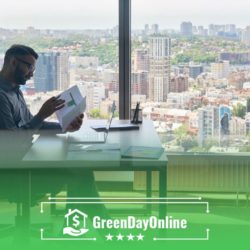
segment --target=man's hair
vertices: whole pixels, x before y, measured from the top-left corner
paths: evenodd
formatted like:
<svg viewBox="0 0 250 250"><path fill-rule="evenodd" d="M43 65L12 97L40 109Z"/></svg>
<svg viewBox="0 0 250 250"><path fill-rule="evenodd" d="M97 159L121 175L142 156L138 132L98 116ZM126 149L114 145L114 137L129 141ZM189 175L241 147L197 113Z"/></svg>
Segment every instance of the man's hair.
<svg viewBox="0 0 250 250"><path fill-rule="evenodd" d="M18 44L14 44L6 51L4 59L4 64L6 64L12 56L27 56L31 55L32 56L36 59L38 59L38 54L30 47L24 45Z"/></svg>

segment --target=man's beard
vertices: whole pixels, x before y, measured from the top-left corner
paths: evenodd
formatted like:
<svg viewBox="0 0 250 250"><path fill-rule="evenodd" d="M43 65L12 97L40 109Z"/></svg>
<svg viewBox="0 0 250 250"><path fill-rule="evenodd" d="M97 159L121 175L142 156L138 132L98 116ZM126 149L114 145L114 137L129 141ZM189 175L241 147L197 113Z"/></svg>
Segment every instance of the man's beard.
<svg viewBox="0 0 250 250"><path fill-rule="evenodd" d="M15 82L19 85L25 85L27 80L27 79L23 73L19 66L17 66L15 70L14 75Z"/></svg>

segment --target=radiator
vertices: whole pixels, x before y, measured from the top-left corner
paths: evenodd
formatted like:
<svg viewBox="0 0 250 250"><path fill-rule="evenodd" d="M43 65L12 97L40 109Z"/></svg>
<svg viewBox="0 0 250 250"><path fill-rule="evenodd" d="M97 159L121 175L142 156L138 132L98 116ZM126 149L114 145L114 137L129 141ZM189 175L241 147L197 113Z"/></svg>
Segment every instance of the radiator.
<svg viewBox="0 0 250 250"><path fill-rule="evenodd" d="M226 192L250 192L250 156L225 156L205 155L206 156L199 155L168 155L167 176L167 191L187 191ZM134 179L134 190L145 190L146 184L146 174L143 172L135 172ZM158 172L153 172L152 176L152 190L158 190Z"/></svg>

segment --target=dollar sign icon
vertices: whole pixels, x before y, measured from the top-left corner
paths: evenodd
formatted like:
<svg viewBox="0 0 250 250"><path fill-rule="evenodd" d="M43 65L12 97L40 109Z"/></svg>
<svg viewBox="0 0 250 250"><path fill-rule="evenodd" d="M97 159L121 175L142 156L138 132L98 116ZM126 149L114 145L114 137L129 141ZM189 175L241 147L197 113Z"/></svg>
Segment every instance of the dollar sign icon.
<svg viewBox="0 0 250 250"><path fill-rule="evenodd" d="M77 215L76 214L73 218L73 223L74 221L73 225L75 228L79 226L80 224L79 220L79 216Z"/></svg>

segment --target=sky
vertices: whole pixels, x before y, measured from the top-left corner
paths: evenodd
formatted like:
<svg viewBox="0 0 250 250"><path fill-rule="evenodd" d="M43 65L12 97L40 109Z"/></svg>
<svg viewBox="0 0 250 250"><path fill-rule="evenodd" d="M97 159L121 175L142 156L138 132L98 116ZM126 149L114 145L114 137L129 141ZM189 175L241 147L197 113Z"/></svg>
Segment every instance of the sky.
<svg viewBox="0 0 250 250"><path fill-rule="evenodd" d="M0 10L0 28L24 28L31 26L40 29L91 29L100 28L98 29L112 28L118 24L118 0L6 0L5 2L1 1ZM159 24L160 29L179 29L181 21L190 21L195 25L202 25L207 26L212 23L215 24L235 24L239 27L243 28L250 24L250 0L131 0L132 4L132 29L142 29L146 23L151 24L155 23Z"/></svg>

